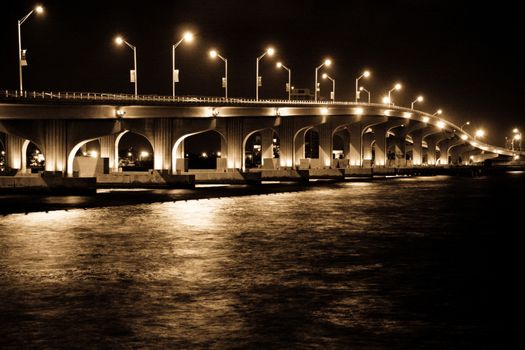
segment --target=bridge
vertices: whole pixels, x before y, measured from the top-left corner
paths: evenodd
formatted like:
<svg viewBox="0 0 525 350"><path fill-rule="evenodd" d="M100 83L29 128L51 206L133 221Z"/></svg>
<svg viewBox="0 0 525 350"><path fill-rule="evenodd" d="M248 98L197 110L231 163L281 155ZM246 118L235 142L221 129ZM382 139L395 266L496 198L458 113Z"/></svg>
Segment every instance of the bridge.
<svg viewBox="0 0 525 350"><path fill-rule="evenodd" d="M62 174L67 177L75 177L74 164L76 155L82 146L96 139L100 144L100 158L106 158L111 172L119 172L118 143L126 131L143 135L153 147L153 169L166 174L183 174L188 172L183 142L187 137L210 131L216 131L221 137L221 157L217 164L218 172L246 171L246 142L255 132L261 135L262 168L268 170L303 170L411 167L429 167L478 163L491 158L506 157L510 160L519 158L523 153L483 143L451 122L426 112L388 104L360 103L341 101L320 102L296 100L257 100L236 98L147 96L104 93L50 92L35 92L1 91L0 96L0 132L5 134L6 161L9 168L23 173L27 172L26 150L30 141L36 144L45 157L45 171ZM318 158L305 158L305 135L310 129L318 134ZM343 141L343 148L338 159L333 156L334 139L337 135ZM279 143L279 156L274 158L273 145L276 138Z"/></svg>

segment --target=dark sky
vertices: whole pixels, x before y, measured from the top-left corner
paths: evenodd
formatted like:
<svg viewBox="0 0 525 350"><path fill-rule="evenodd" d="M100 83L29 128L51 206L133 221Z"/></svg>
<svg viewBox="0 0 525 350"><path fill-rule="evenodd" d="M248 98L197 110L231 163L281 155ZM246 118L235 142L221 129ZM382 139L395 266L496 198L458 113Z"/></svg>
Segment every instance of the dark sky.
<svg viewBox="0 0 525 350"><path fill-rule="evenodd" d="M177 86L177 94L223 96L220 81L224 68L222 62L209 59L207 53L212 46L229 60L229 96L254 97L255 59L271 43L277 50L277 58L261 60L262 83L260 98L285 98L284 85L287 79L286 71L275 69L275 61L281 60L292 69L294 87L313 87L315 67L327 56L335 62L328 72L336 79L338 99L353 99L354 79L365 68L371 69L374 77L366 82L375 102L398 80L404 84L404 91L395 97L396 104L407 106L420 92L427 98L421 109L431 112L443 107L446 118L459 124L467 120L487 129L489 142L501 145L513 127L525 127L520 101L524 96L523 22L520 9L512 1L480 2L436 0L360 1L213 0L157 1L42 1L46 9L45 15L31 17L23 26L23 48L28 49L29 67L24 69L26 90L133 92L128 73L133 63L131 49L114 46L113 39L118 32L138 48L139 94L171 94L171 46L188 27L196 32L196 40L191 45L183 44L177 49L177 65L181 72L181 82ZM8 0L0 3L0 89L14 89L18 87L16 22L36 5L34 1ZM329 92L329 83L322 81L321 91Z"/></svg>

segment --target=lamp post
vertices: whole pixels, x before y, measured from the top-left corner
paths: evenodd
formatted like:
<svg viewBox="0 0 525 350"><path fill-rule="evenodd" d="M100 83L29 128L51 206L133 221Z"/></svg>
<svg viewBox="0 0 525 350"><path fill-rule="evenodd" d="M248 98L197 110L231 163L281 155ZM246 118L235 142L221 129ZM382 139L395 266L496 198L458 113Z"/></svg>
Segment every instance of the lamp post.
<svg viewBox="0 0 525 350"><path fill-rule="evenodd" d="M415 103L419 102L423 102L424 101L424 97L422 96L418 96L411 104L411 108L413 111Z"/></svg>
<svg viewBox="0 0 525 350"><path fill-rule="evenodd" d="M315 81L314 98L315 102L317 102L318 90L318 73L319 69L325 66L329 67L331 64L332 63L330 59L325 59L325 61L315 69Z"/></svg>
<svg viewBox="0 0 525 350"><path fill-rule="evenodd" d="M390 105L394 105L391 98L391 94L393 91L397 91L401 90L402 86L400 83L396 83L394 87L390 90L388 92L388 102Z"/></svg>
<svg viewBox="0 0 525 350"><path fill-rule="evenodd" d="M368 104L370 104L370 102L371 96L370 91L365 88L361 86L360 88L359 86L359 91L362 92L360 91L365 91L367 93L368 97Z"/></svg>
<svg viewBox="0 0 525 350"><path fill-rule="evenodd" d="M130 81L134 83L135 87L135 97L137 97L138 93L137 85L138 85L137 61L136 48L134 45L132 45L122 38L123 37L117 36L119 37L116 37L115 41L117 45L122 45L123 43L133 50L134 58L134 70L131 72L130 77Z"/></svg>
<svg viewBox="0 0 525 350"><path fill-rule="evenodd" d="M21 43L21 25L36 11L38 15L44 12L43 6L37 6L19 21L18 19L18 49L19 71L19 83L20 93L23 94L23 82L22 67L27 65L27 61L25 55L26 50L22 50Z"/></svg>
<svg viewBox="0 0 525 350"><path fill-rule="evenodd" d="M189 32L185 32L183 36L176 44L172 45L172 94L174 98L175 96L175 86L177 82L179 82L178 70L176 70L175 61L175 51L178 46L184 41L189 43L193 41L193 35L192 33L188 31Z"/></svg>
<svg viewBox="0 0 525 350"><path fill-rule="evenodd" d="M431 115L434 116L440 115L444 112L440 109L439 109L434 113Z"/></svg>
<svg viewBox="0 0 525 350"><path fill-rule="evenodd" d="M465 122L465 123L461 125L460 129L462 132L465 125L470 125L470 121L469 121Z"/></svg>
<svg viewBox="0 0 525 350"><path fill-rule="evenodd" d="M256 101L260 100L259 99L259 97L258 90L259 86L262 86L262 79L259 75L259 61L266 55L270 56L271 58L275 52L275 50L271 47L269 47L264 53L256 58Z"/></svg>
<svg viewBox="0 0 525 350"><path fill-rule="evenodd" d="M324 73L322 76L323 79L329 79L332 83L332 88L331 97L332 101L335 101L335 79L329 76L328 74Z"/></svg>
<svg viewBox="0 0 525 350"><path fill-rule="evenodd" d="M219 57L225 64L225 76L223 79L223 87L225 90L225 97L227 100L228 96L228 64L227 59L222 56L215 50L211 50L209 53L210 57L213 58Z"/></svg>
<svg viewBox="0 0 525 350"><path fill-rule="evenodd" d="M358 88L359 84L359 80L364 77L364 78L368 78L370 76L370 72L367 70L366 69L355 81L355 102L358 102L359 97L359 91L361 91L362 90Z"/></svg>
<svg viewBox="0 0 525 350"><path fill-rule="evenodd" d="M292 91L291 82L291 69L287 67L280 62L277 62L276 67L278 68L282 68L288 71L288 83L286 89L286 90L288 93L288 100L291 100L291 89Z"/></svg>

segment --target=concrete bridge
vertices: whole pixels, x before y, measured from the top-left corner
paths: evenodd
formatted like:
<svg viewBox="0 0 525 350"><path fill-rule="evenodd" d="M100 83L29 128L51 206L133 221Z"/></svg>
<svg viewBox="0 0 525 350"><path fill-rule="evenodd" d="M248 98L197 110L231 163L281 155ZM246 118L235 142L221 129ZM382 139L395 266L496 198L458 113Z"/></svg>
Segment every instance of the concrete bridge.
<svg viewBox="0 0 525 350"><path fill-rule="evenodd" d="M255 100L232 98L137 96L121 94L26 92L21 96L18 92L2 91L0 95L0 132L5 133L5 148L8 167L26 172L26 150L30 141L36 144L45 156L45 171L58 172L70 178L74 175L74 161L78 151L86 143L95 140L100 142L100 157L107 158L111 171L118 172L118 145L121 138L127 131L142 135L151 143L153 150L153 168L161 173L178 174L187 171L184 149L184 138L209 131L216 131L221 137L221 171L245 171L245 145L250 136L259 131L261 137L262 167L266 170L406 167L438 166L476 162L495 157L518 157L521 153L482 143L447 120L421 111L386 104L344 102L322 102L290 100ZM305 135L309 129L318 133L318 158L310 159L305 158ZM333 159L334 137L339 137L343 144L342 159ZM274 137L279 139L279 157L274 159L272 148Z"/></svg>

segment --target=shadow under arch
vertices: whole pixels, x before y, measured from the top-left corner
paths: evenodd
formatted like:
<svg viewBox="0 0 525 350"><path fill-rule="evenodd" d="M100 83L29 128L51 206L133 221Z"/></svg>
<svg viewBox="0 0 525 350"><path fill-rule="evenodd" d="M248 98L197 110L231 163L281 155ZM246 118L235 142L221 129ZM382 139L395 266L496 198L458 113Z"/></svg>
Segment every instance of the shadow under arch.
<svg viewBox="0 0 525 350"><path fill-rule="evenodd" d="M172 173L176 173L177 169L177 159L185 158L184 148L183 146L186 139L193 136L202 134L210 132L214 132L220 135L221 143L221 153L220 158L227 158L227 142L226 138L223 133L215 129L207 129L204 130L186 134L178 138L175 142L172 149Z"/></svg>
<svg viewBox="0 0 525 350"><path fill-rule="evenodd" d="M115 141L115 154L114 171L118 173L121 163L121 158L126 159L127 161L131 160L127 157L121 157L119 148L123 139L127 135L137 135L142 139L146 141L145 146L148 150L151 149L151 153L146 151L147 155L146 154L147 160L143 160L142 151L137 154L132 154L131 159L136 161L137 159L141 162L146 162L149 166L151 162L151 169L155 168L154 167L155 151L152 141L144 134L136 131L132 129L126 129L116 134ZM144 170L139 167L137 170Z"/></svg>
<svg viewBox="0 0 525 350"><path fill-rule="evenodd" d="M263 154L264 150L262 150L263 144L262 136L262 132L267 131L272 131L272 137L271 135L272 143L272 158L274 158L273 145L274 145L273 138L274 140L274 135L277 135L276 140L280 140L280 137L278 131L273 128L269 127L264 127L266 128L257 129L252 131L245 136L242 143L242 171L246 171L247 168L246 163L247 154L246 153L246 147L249 140L252 136L255 136L255 134L259 133L261 137L261 150L260 148L261 154L261 164L262 166L263 157L262 152Z"/></svg>

